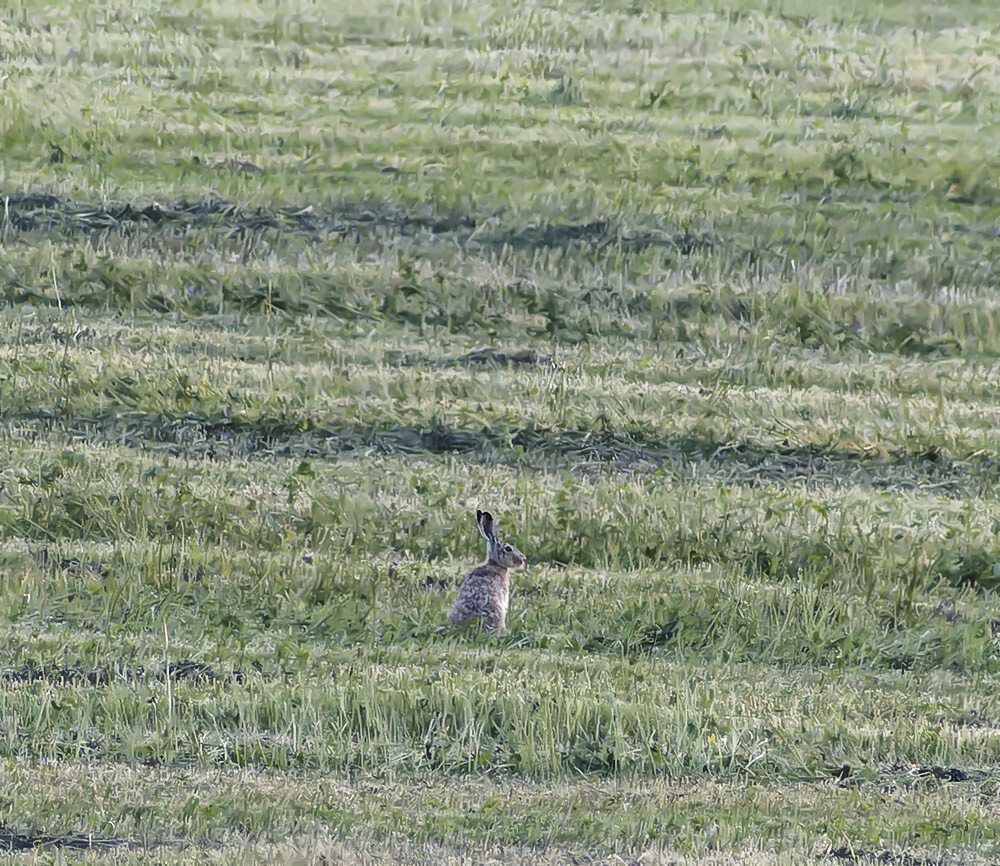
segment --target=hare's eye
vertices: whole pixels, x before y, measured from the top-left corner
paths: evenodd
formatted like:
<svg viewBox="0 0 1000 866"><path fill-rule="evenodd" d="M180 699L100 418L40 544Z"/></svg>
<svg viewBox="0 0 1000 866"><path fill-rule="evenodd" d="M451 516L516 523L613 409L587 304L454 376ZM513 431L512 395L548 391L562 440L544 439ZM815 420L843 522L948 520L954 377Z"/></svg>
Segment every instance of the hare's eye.
<svg viewBox="0 0 1000 866"><path fill-rule="evenodd" d="M511 545L509 544L505 544L504 547L504 551L507 552L511 552L513 549Z"/></svg>

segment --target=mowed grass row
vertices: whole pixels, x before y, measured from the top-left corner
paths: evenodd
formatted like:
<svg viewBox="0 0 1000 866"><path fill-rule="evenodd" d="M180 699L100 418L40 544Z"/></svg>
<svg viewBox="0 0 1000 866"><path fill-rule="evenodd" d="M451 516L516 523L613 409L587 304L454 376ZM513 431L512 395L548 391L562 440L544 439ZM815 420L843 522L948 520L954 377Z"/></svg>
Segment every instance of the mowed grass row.
<svg viewBox="0 0 1000 866"><path fill-rule="evenodd" d="M947 337L966 349L995 354L995 301L989 292L996 278L996 206L965 205L944 197L933 204L887 201L844 204L781 193L772 198L729 201L714 189L684 194L665 184L660 191L670 202L636 213L619 206L596 206L588 215L569 215L559 199L547 214L468 203L461 209L397 204L391 193L341 204L298 199L277 209L215 198L217 193L159 203L130 198L107 201L77 197L12 196L5 202L2 225L5 237L24 242L5 250L4 292L9 301L115 309L187 312L278 311L442 327L456 333L468 328L562 336L640 333L689 339L674 319L681 313L695 316L695 327L707 312L729 316L738 323L796 323L807 312L816 317L815 332L800 335L835 347L848 343L878 350L920 352L919 346L906 347L890 325L928 330L940 340L928 348L948 349Z"/></svg>
<svg viewBox="0 0 1000 866"><path fill-rule="evenodd" d="M480 446L538 448L557 445L598 448L658 456L668 451L740 461L741 449L848 459L869 455L887 457L947 476L953 467L932 465L941 457L992 467L983 457L996 451L995 363L935 356L931 364L910 356L865 353L854 346L835 353L788 343L772 332L745 327L742 341L709 318L703 337L687 351L675 345L643 356L634 341L590 341L584 346L562 346L556 341L521 338L518 351L475 351L473 339L408 335L404 328L336 336L327 324L286 331L279 320L265 321L260 334L240 318L214 330L55 315L22 309L5 323L8 396L4 415L8 424L56 424L65 428L106 427L110 439L129 426L138 437L175 439L185 425L208 436L241 436L306 452L326 439L345 450L387 436L386 446L432 450L461 451ZM437 444L419 435L431 429L442 432ZM725 359L716 353L727 344Z"/></svg>
<svg viewBox="0 0 1000 866"><path fill-rule="evenodd" d="M1000 661L996 363L1000 352L997 263L995 11L975 3L810 7L795 3L655 8L577 3L500 10L470 3L373 3L365 11L287 3L90 5L15 3L0 15L6 78L0 94L0 294L0 617L7 631L0 667L0 847L58 861L483 862L989 862L996 858L1000 711L992 684ZM531 560L514 578L508 634L440 631L464 570L482 555L471 513L488 506Z"/></svg>
<svg viewBox="0 0 1000 866"><path fill-rule="evenodd" d="M974 26L976 3L950 7L950 29L936 32L927 6L922 12L924 27L893 27L878 10L795 17L741 3L722 10L593 10L580 3L540 9L485 9L471 3L375 4L363 15L324 20L308 7L245 3L222 10L185 2L167 9L152 1L109 11L69 1L53 8L10 10L4 35L16 76L5 140L17 178L64 180L98 191L104 182L159 199L171 180L183 191L225 188L225 196L269 187L293 197L334 181L343 200L362 199L379 187L398 191L390 198L455 204L482 190L497 203L523 205L525 189L576 202L579 210L614 199L641 213L663 183L680 187L728 186L747 173L754 184L745 193L776 189L828 191L831 186L957 195L991 198L987 148L975 134L995 121L995 33ZM621 184L608 183L606 159L622 164ZM956 177L937 175L938 164L951 168ZM858 129L866 133L856 146L848 140ZM781 172L802 167L804 178Z"/></svg>
<svg viewBox="0 0 1000 866"><path fill-rule="evenodd" d="M132 6L132 18L71 3L44 12L11 14L7 40L18 58L3 141L10 199L4 207L4 228L31 241L13 253L3 288L10 300L213 312L223 308L314 310L467 329L511 315L513 327L584 333L613 324L588 308L638 314L655 330L661 309L720 284L851 294L845 302L809 299L792 325L822 342L853 339L843 322L868 326L864 307L888 291L907 300L965 300L962 311L892 306L872 330L889 351L941 345L995 353L997 327L971 299L990 292L996 280L996 192L988 147L997 71L986 59L971 68L958 57L988 58L996 47L987 32L892 29L879 14L847 26L843 15L805 19L727 9L725 14L575 14L572 8L483 14L472 7L373 7L370 15L329 27L302 10L213 10L210 27L201 10ZM94 35L66 57L59 36L85 24ZM18 200L41 187L58 198ZM193 24L184 33L172 28L176 15ZM188 76L205 79L189 94Z"/></svg>
<svg viewBox="0 0 1000 866"><path fill-rule="evenodd" d="M678 853L674 863L794 863L802 853L819 862L827 860L820 848L787 850L788 839L825 834L889 840L898 851L898 843L917 836L928 840L911 851L932 852L941 833L949 833L951 856L961 863L977 862L975 850L982 832L992 821L989 804L974 791L958 795L935 778L903 774L885 788L885 809L873 816L864 784L817 788L738 783L710 784L651 780L640 791L605 779L554 786L490 779L416 788L370 781L361 788L315 774L278 777L250 769L222 771L172 771L113 765L89 768L42 766L29 778L5 768L2 776L12 804L31 809L40 791L58 790L73 801L86 803L85 813L92 824L112 824L135 838L155 839L164 823L182 827L186 836L211 848L218 835L238 826L230 842L238 857L248 861L307 863L323 857L350 861L361 856L369 862L409 855L417 863L455 862L476 857L519 863L560 863L570 857L593 862L592 852L610 845L623 849L655 839L678 840L682 849L706 853L688 857ZM102 837L94 861L141 862L147 854L114 846L113 837ZM157 862L184 862L183 847L176 838L159 849ZM53 826L72 819L55 805L45 816ZM317 826L339 828L339 839L324 838L314 831ZM277 829L281 838L268 842L259 831ZM561 855L550 853L553 838L562 841Z"/></svg>

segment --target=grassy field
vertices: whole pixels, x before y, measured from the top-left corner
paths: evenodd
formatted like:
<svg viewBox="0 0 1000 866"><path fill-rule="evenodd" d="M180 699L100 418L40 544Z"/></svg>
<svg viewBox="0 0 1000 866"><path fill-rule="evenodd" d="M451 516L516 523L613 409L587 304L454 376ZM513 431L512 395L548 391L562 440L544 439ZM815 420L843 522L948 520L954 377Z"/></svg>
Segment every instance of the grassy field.
<svg viewBox="0 0 1000 866"><path fill-rule="evenodd" d="M0 11L0 619L0 845L26 863L829 863L955 866L1000 860L1000 153L1000 13L991 2L679 1L667 4L562 0L522 5L443 0L368 3L14 0ZM475 508L490 508L530 562L514 575L507 634L441 630L464 571L482 557Z"/></svg>

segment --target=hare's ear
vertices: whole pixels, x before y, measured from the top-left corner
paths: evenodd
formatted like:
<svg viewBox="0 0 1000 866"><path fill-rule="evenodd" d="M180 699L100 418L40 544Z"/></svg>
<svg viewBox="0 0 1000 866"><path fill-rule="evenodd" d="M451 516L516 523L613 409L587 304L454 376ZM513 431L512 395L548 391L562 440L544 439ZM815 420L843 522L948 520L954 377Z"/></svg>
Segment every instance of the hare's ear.
<svg viewBox="0 0 1000 866"><path fill-rule="evenodd" d="M481 535L488 541L495 541L496 537L493 517L490 512L484 512L477 509L477 522Z"/></svg>

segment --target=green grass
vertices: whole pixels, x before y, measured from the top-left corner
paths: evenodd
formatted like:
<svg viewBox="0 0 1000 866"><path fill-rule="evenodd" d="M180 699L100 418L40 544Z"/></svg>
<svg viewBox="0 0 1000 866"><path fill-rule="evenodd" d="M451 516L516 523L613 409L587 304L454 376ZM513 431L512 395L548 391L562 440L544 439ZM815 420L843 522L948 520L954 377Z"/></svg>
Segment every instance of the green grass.
<svg viewBox="0 0 1000 866"><path fill-rule="evenodd" d="M1000 858L1000 610L1000 412L999 67L1000 17L989 3L555 3L512 7L467 3L305 3L21 3L0 11L0 624L0 849L35 863L799 863L980 864ZM482 556L472 514L489 507L530 561L514 575L507 634L441 630L464 571Z"/></svg>

